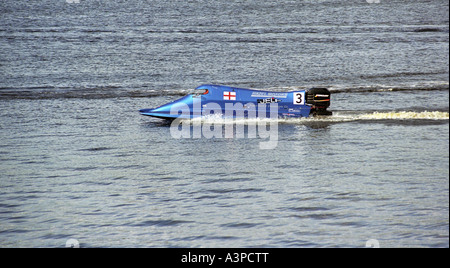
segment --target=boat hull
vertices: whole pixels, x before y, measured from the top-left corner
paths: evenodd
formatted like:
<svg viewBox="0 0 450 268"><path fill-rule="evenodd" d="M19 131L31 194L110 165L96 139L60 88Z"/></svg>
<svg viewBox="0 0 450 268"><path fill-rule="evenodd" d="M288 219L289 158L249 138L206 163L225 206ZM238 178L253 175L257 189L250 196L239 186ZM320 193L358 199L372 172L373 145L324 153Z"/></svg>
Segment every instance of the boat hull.
<svg viewBox="0 0 450 268"><path fill-rule="evenodd" d="M196 88L196 92L174 101L153 109L143 109L139 111L143 115L166 119L174 119L178 118L187 119L202 117L220 116L221 117L244 118L257 117L255 118L294 117L307 117L318 112L321 114L330 114L326 109L329 105L329 91L325 89L321 89L321 94L316 94L312 96L308 90L302 90L287 92L278 92L254 90L224 86L214 85L203 85Z"/></svg>

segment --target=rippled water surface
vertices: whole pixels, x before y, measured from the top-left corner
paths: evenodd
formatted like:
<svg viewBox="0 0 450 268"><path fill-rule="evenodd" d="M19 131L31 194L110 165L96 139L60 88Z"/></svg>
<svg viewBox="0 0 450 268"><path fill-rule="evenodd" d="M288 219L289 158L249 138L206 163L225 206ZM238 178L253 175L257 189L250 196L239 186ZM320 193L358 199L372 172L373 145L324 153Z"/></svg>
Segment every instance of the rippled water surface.
<svg viewBox="0 0 450 268"><path fill-rule="evenodd" d="M382 1L371 4L366 1L99 1L82 0L71 4L64 0L24 1L5 0L0 5L0 247L63 247L69 238L77 239L82 247L364 247L369 239L377 239L382 247L449 247L449 174L448 1ZM302 89L314 86L328 87L332 93L332 117L279 120L276 147L270 150L260 150L260 143L268 140L264 136L249 137L248 122L242 122L246 135L242 138L173 138L169 122L140 116L137 110L157 106L178 98L204 82L281 91ZM194 132L194 123L187 126Z"/></svg>

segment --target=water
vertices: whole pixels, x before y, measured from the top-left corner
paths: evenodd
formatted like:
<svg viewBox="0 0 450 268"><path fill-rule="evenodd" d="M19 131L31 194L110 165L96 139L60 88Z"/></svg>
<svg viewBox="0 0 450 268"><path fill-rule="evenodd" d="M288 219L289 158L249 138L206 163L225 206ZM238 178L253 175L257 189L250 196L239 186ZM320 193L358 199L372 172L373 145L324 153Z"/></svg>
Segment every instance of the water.
<svg viewBox="0 0 450 268"><path fill-rule="evenodd" d="M82 247L364 247L369 239L377 239L382 247L449 247L449 68L449 6L447 1L382 1L371 4L366 1L131 1L82 1L68 4L65 0L29 1L5 1L0 2L0 247L64 247L69 238L77 239ZM168 122L140 116L137 110L157 106L179 97L204 82L282 91L325 85L332 91L332 118L281 120L278 126L278 143L274 150L260 150L259 145L263 138L173 139Z"/></svg>

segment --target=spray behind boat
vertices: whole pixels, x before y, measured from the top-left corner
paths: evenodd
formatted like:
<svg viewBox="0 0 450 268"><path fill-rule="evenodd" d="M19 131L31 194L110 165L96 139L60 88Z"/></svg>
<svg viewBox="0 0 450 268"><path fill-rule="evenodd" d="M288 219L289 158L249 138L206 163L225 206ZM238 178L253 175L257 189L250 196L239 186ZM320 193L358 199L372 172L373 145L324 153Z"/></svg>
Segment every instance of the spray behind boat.
<svg viewBox="0 0 450 268"><path fill-rule="evenodd" d="M306 104L311 106L310 116L311 115L315 116L320 115L332 115L332 111L327 111L327 109L330 105L330 99L331 95L330 91L326 88L311 88L306 91Z"/></svg>

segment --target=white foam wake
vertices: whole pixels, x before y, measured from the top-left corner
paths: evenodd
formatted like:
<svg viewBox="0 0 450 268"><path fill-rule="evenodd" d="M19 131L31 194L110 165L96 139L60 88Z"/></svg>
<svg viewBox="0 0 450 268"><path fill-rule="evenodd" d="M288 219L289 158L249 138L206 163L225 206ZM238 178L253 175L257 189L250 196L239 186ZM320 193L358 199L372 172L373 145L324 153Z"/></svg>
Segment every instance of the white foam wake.
<svg viewBox="0 0 450 268"><path fill-rule="evenodd" d="M407 119L416 119L439 120L449 120L449 112L431 111L416 112L402 111L399 112L393 111L391 112L375 112L368 114L359 115L359 119L363 119L368 120L372 119L376 120L385 119L392 119L396 120Z"/></svg>
<svg viewBox="0 0 450 268"><path fill-rule="evenodd" d="M332 116L325 116L302 118L277 118L278 123L285 124L297 124L321 123L333 123L348 122L364 120L364 121L369 120L449 120L449 112L433 111L411 112L413 111L398 111L376 112L366 113L347 111L343 112L335 111ZM211 116L185 120L193 124L206 124L249 124L268 123L275 119L265 118L251 118L253 119L244 118L224 119L222 115L209 115Z"/></svg>

